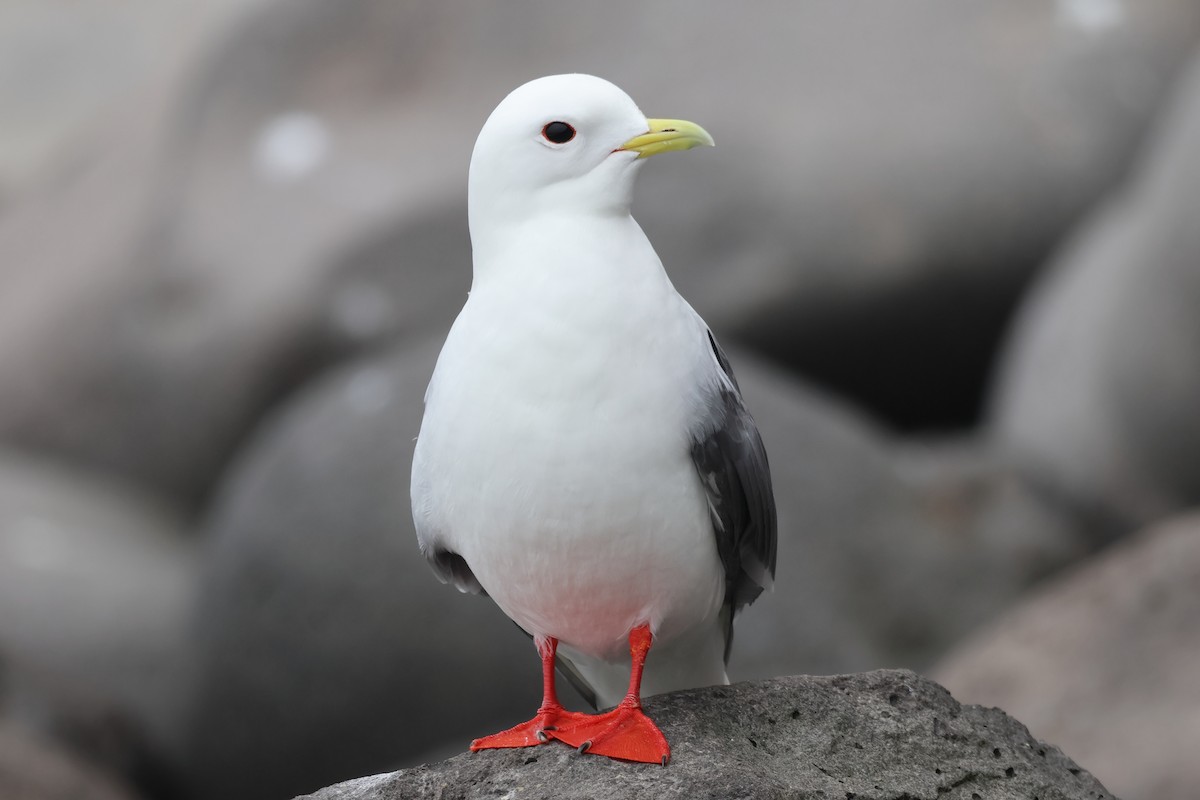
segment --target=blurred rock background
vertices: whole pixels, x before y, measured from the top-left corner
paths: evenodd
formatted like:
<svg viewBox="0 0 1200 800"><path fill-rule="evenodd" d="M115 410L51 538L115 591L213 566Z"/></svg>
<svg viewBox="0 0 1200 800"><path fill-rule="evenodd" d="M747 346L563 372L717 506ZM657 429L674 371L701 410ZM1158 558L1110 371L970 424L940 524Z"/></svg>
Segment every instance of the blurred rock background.
<svg viewBox="0 0 1200 800"><path fill-rule="evenodd" d="M490 110L516 84L555 71L591 71L621 84L648 114L694 118L714 133L719 149L655 162L642 176L634 209L678 285L728 346L771 455L782 525L778 587L740 620L732 678L905 666L932 672L964 701L1001 704L1127 799L1185 797L1198 782L1200 535L1195 516L1166 522L1200 505L1200 11L1196 0L863 3L605 4L279 0L12 0L0 5L0 795L27 798L284 798L337 780L457 753L472 736L525 717L538 698L536 661L525 637L488 603L439 586L416 551L407 504L408 464L432 361L470 282L464 179L474 137Z"/></svg>

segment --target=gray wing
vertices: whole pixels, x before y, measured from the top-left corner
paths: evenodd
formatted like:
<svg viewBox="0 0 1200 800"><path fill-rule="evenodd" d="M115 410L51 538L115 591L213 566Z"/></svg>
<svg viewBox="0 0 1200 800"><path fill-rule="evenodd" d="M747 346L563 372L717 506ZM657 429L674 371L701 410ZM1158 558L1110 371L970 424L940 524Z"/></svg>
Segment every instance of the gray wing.
<svg viewBox="0 0 1200 800"><path fill-rule="evenodd" d="M724 379L716 382L710 391L706 409L692 432L692 457L707 495L719 554L725 569L726 587L726 660L732 639L732 614L752 601L773 584L776 562L777 540L776 512L766 451L756 426L745 405L728 359L709 331L709 342Z"/></svg>

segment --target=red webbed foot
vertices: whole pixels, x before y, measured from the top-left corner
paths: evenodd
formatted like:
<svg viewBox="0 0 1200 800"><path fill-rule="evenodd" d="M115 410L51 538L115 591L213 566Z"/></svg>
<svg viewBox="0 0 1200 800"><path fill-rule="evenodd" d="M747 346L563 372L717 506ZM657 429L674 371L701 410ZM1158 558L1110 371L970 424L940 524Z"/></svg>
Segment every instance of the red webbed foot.
<svg viewBox="0 0 1200 800"><path fill-rule="evenodd" d="M553 638L536 638L535 643L542 661L543 671L543 701L535 717L531 720L501 732L474 740L469 748L473 751L488 749L517 748L534 746L548 742L559 727L577 724L589 718L589 715L565 710L558 701L555 688L555 665L557 640Z"/></svg>
<svg viewBox="0 0 1200 800"><path fill-rule="evenodd" d="M640 690L644 666L653 638L648 625L640 625L630 631L631 672L629 690L624 700L613 711L590 717L580 723L569 726L563 725L554 734L555 738L574 746L583 752L634 762L667 764L670 757L670 748L664 734L643 712L640 700Z"/></svg>
<svg viewBox="0 0 1200 800"><path fill-rule="evenodd" d="M527 747L543 744L555 738L560 727L579 724L591 718L590 715L566 710L560 706L543 706L533 719L501 732L474 740L469 749L474 750Z"/></svg>
<svg viewBox="0 0 1200 800"><path fill-rule="evenodd" d="M554 738L576 747L583 753L589 753L622 760L666 765L670 756L670 747L664 735L654 722L645 714L637 702L632 702L628 699L611 711L598 715L587 717L584 721L568 726L564 725L554 732Z"/></svg>
<svg viewBox="0 0 1200 800"><path fill-rule="evenodd" d="M535 640L543 663L544 700L535 719L499 733L475 740L471 745L471 751L498 748L516 748L540 745L554 738L576 747L583 752L634 762L667 764L671 750L663 733L643 712L640 701L640 689L644 664L653 640L649 626L643 624L630 631L631 672L629 692L624 700L612 711L596 716L567 711L557 702L554 674L557 640L549 637Z"/></svg>

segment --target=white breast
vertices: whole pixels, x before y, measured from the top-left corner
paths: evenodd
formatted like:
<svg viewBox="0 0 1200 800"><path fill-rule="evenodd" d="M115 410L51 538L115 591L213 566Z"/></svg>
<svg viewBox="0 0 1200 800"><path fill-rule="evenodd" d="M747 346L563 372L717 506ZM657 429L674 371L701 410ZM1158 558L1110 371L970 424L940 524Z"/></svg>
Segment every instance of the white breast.
<svg viewBox="0 0 1200 800"><path fill-rule="evenodd" d="M664 641L716 616L722 598L723 580L705 496L690 456L689 425L701 400L697 377L712 375L712 359L703 323L673 289L635 222L630 230L607 231L606 258L549 265L533 260L490 266L505 271L504 280L478 280L445 345L431 387L414 463L413 497L420 535L437 537L440 545L462 555L492 599L529 633L555 637L579 651L601 658L624 658L628 630L646 621ZM611 257L616 236L626 237L620 259Z"/></svg>

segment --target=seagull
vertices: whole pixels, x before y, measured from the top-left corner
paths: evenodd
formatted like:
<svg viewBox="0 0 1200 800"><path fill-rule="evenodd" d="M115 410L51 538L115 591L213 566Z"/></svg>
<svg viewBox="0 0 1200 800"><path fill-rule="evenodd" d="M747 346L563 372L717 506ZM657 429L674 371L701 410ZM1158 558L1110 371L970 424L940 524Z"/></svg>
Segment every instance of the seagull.
<svg viewBox="0 0 1200 800"><path fill-rule="evenodd" d="M776 562L776 513L766 453L727 358L703 320L677 292L630 210L634 179L648 156L714 143L703 127L683 120L648 119L622 89L596 76L570 74L539 78L512 91L489 116L478 137L470 163L468 215L473 254L473 282L466 302L448 334L428 388L413 460L411 498L418 543L436 574L462 591L487 595L532 638L542 661L544 699L533 720L472 742L471 750L533 746L557 739L586 752L627 761L667 764L670 744L642 709L641 696L725 683L734 614L772 586ZM564 710L555 691L556 664L593 706L613 710L596 715Z"/></svg>

